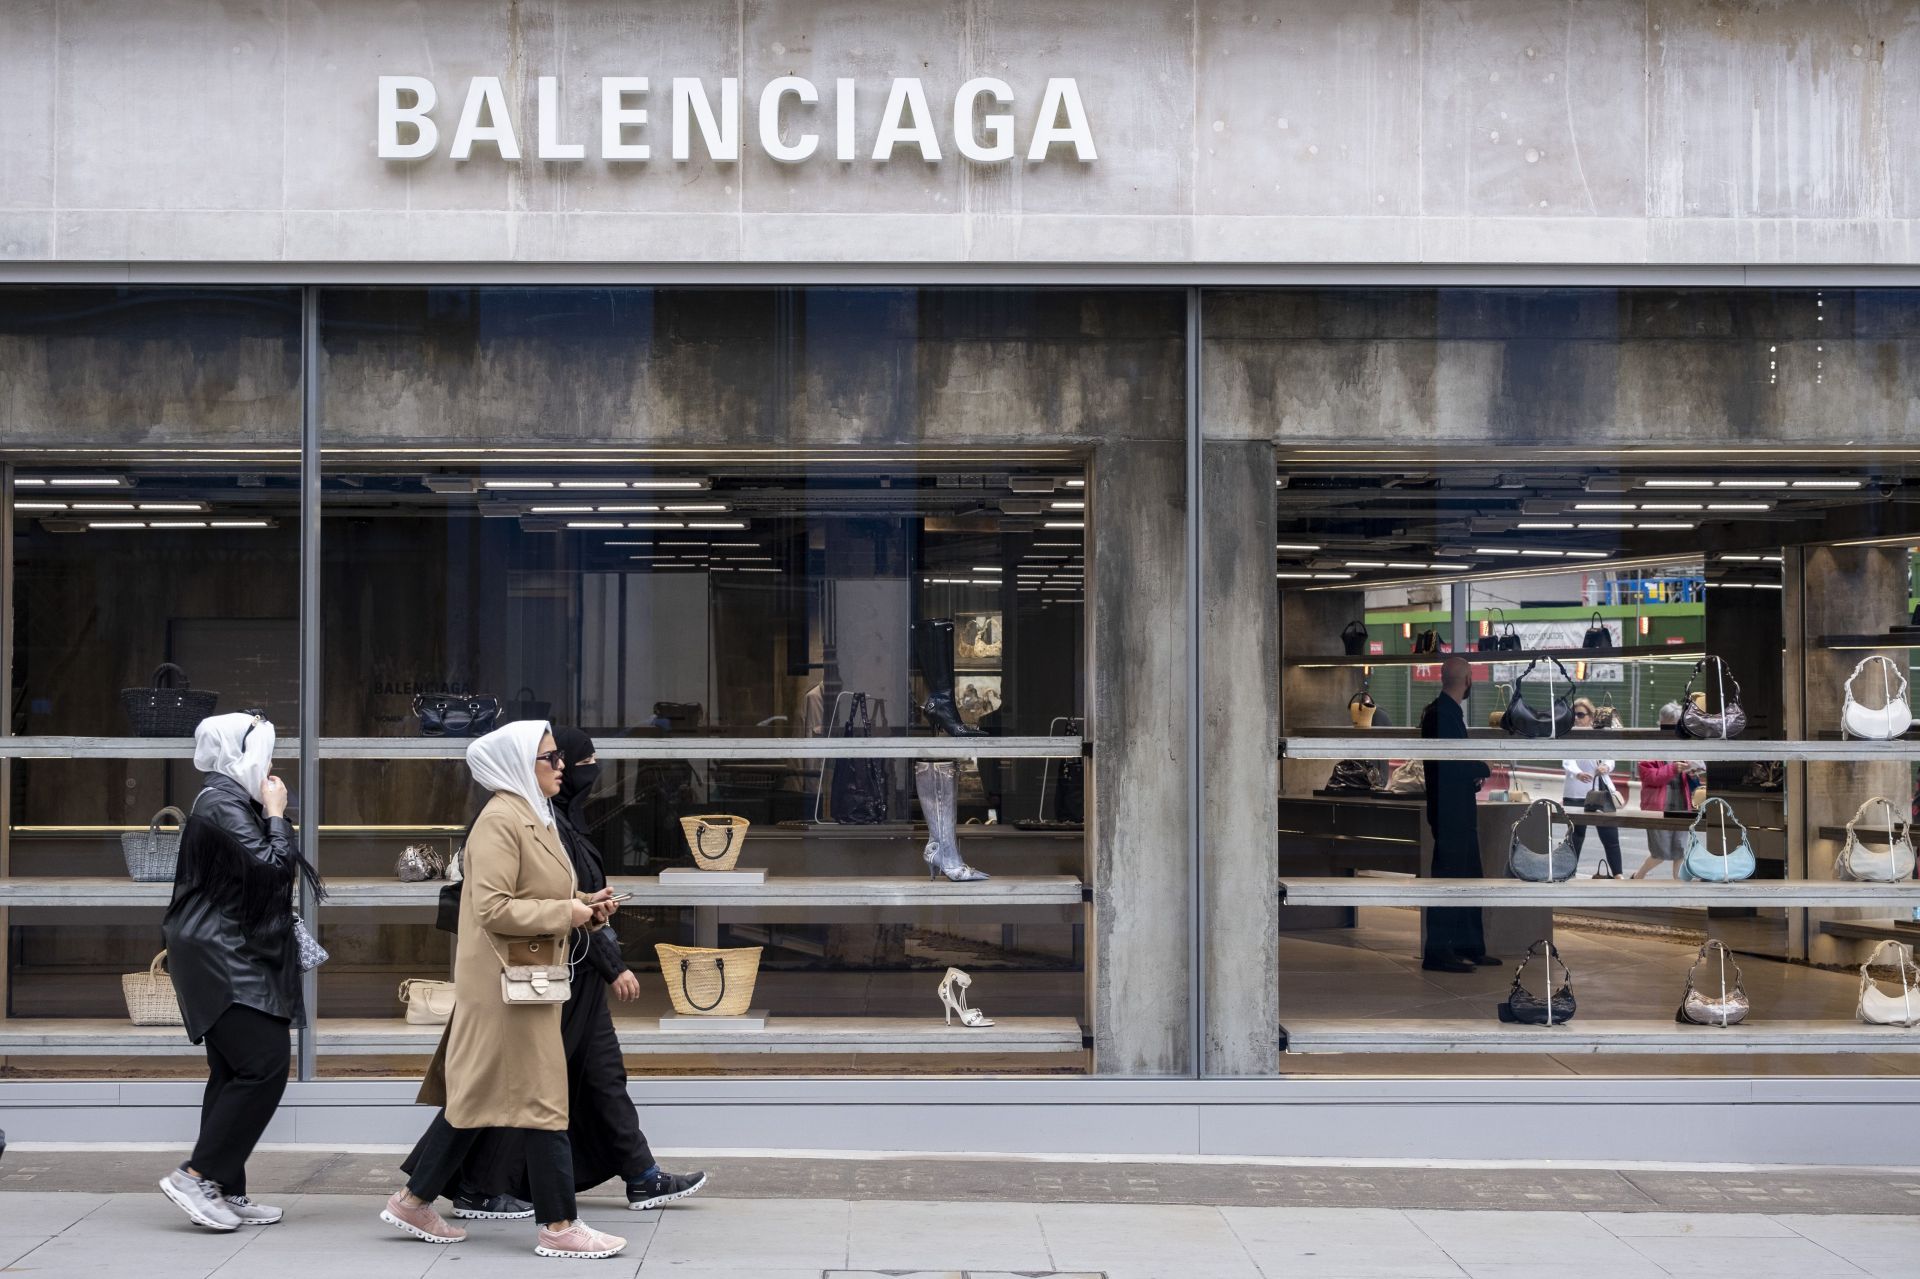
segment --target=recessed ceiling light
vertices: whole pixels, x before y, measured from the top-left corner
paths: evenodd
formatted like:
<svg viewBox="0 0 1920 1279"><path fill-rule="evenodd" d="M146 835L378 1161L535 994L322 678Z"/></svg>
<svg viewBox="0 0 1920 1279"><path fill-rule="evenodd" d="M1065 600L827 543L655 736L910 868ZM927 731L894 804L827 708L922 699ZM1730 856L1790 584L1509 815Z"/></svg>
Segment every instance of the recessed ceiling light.
<svg viewBox="0 0 1920 1279"><path fill-rule="evenodd" d="M1049 530L1084 529L1084 522L1049 521L1042 526Z"/></svg>
<svg viewBox="0 0 1920 1279"><path fill-rule="evenodd" d="M1283 543L1276 543L1275 551L1312 552L1322 549L1319 544Z"/></svg>

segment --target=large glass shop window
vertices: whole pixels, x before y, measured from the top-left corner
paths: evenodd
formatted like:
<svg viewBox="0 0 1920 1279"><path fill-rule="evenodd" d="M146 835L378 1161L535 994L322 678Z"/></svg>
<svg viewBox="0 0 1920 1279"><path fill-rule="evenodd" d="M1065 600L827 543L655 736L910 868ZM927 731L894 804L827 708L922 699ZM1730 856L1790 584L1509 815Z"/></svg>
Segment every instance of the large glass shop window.
<svg viewBox="0 0 1920 1279"><path fill-rule="evenodd" d="M1903 1025L1919 905L1908 826L1915 804L1909 682L1919 637L1912 560L1919 475L1903 367L1920 327L1920 299L1906 293L1473 290L1322 291L1227 295L1209 302L1213 400L1249 421L1269 412L1277 443L1274 566L1281 640L1280 1009L1288 1072L1669 1074L1681 1055L1690 1074L1912 1073L1920 1032ZM1368 375L1310 382L1335 367Z"/></svg>
<svg viewBox="0 0 1920 1279"><path fill-rule="evenodd" d="M433 926L437 880L398 882L447 863L478 803L460 758L469 734L516 720L540 719L590 734L600 772L569 816L630 901L614 922L623 961L640 977L640 998L613 1007L634 1071L1072 1071L1085 1069L1084 582L1089 525L1081 457L1045 444L1045 403L1016 402L1034 446L970 448L970 432L1009 433L960 392L999 397L1004 364L1066 358L1082 348L1080 308L1021 295L608 290L434 290L323 293L325 866L339 904L327 911L321 1003L342 1034L320 1042L326 1074L417 1071L438 1030L407 1018L401 983L448 976L450 937ZM967 1026L969 1006L994 1024Z"/></svg>
<svg viewBox="0 0 1920 1279"><path fill-rule="evenodd" d="M191 726L204 713L259 708L291 743L298 731L299 295L286 290L0 289L0 497L8 533L0 564L0 653L9 655L8 717L0 746L0 912L8 939L0 1052L5 1076L200 1074L205 1062L153 993L179 817L200 788L191 759ZM280 769L293 781L290 751Z"/></svg>

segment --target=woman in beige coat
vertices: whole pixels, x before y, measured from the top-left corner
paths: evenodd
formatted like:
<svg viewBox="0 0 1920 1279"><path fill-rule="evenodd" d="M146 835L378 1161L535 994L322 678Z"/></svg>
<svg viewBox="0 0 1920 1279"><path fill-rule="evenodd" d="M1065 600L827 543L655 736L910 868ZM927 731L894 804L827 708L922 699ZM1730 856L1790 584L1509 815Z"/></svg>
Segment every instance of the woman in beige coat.
<svg viewBox="0 0 1920 1279"><path fill-rule="evenodd" d="M466 757L476 783L494 793L470 831L462 858L463 877L455 967L456 1005L419 1093L420 1102L442 1106L414 1151L412 1176L381 1213L382 1220L429 1243L453 1243L465 1237L464 1229L447 1224L430 1204L454 1182L466 1156L485 1128L514 1128L524 1132L531 1189L541 1226L535 1252L550 1257L613 1257L626 1241L591 1229L576 1217L568 1126L568 1080L561 1030L563 989L555 1002L508 1002L504 996L503 970L513 966L573 966L566 947L570 929L602 927L616 908L607 889L590 895L579 892L572 864L561 843L549 799L558 791L565 762L545 722L516 722L472 742Z"/></svg>

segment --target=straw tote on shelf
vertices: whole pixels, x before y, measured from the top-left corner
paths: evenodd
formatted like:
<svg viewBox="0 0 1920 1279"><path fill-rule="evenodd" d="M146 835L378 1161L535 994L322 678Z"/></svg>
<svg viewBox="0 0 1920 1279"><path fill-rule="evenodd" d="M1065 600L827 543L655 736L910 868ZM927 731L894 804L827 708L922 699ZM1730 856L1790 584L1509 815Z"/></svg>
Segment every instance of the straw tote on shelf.
<svg viewBox="0 0 1920 1279"><path fill-rule="evenodd" d="M684 1016L740 1016L748 1011L753 996L762 949L758 947L722 949L678 946L659 942L655 947L674 1012Z"/></svg>
<svg viewBox="0 0 1920 1279"><path fill-rule="evenodd" d="M165 969L167 951L163 950L154 957L147 971L122 975L121 982L130 1020L135 1026L184 1026L184 1019L179 1007L172 981Z"/></svg>

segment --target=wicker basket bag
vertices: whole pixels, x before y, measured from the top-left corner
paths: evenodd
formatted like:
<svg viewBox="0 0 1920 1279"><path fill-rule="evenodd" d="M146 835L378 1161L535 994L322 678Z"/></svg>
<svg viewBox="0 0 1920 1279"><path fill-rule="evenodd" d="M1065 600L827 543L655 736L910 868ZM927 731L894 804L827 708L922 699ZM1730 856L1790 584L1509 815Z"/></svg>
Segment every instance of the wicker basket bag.
<svg viewBox="0 0 1920 1279"><path fill-rule="evenodd" d="M200 721L214 714L218 693L192 689L183 669L171 663L164 663L156 669L149 687L122 689L121 698L134 734L141 737L192 737Z"/></svg>
<svg viewBox="0 0 1920 1279"><path fill-rule="evenodd" d="M181 832L187 817L178 807L166 806L157 812L146 830L122 833L121 840L129 877L136 882L171 882L174 878L181 841ZM160 829L163 822L171 823L173 829L165 832Z"/></svg>
<svg viewBox="0 0 1920 1279"><path fill-rule="evenodd" d="M684 947L657 942L656 951L674 1011L683 1016L739 1016L750 1010L762 949L758 947L723 949Z"/></svg>
<svg viewBox="0 0 1920 1279"><path fill-rule="evenodd" d="M698 868L709 871L730 871L736 867L751 823L748 819L722 814L709 814L682 817L680 821L686 841Z"/></svg>
<svg viewBox="0 0 1920 1279"><path fill-rule="evenodd" d="M179 1007L172 981L165 969L166 951L162 950L153 959L147 971L122 975L123 994L131 1022L137 1026L184 1026L184 1019Z"/></svg>

